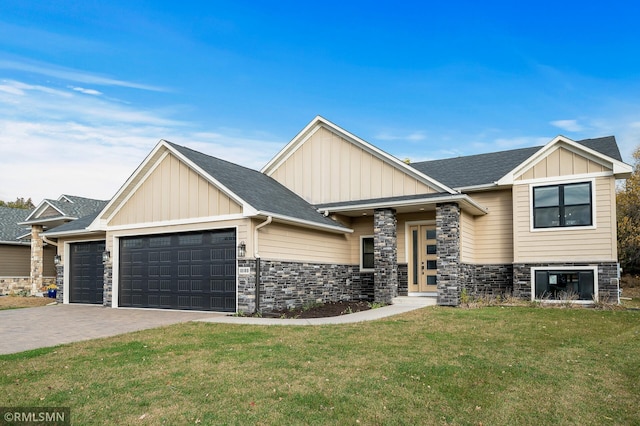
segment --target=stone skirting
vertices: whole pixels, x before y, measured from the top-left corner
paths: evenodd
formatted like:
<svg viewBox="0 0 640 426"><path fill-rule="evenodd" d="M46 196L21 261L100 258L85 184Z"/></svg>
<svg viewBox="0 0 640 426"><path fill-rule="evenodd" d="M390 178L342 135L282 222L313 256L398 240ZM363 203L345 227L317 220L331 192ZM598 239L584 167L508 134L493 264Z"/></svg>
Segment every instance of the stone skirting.
<svg viewBox="0 0 640 426"><path fill-rule="evenodd" d="M21 292L25 292L30 295L34 294L32 291L33 287L32 284L31 277L0 277L0 295L6 295L17 294ZM36 293L41 291L41 287L56 283L56 277L42 277L41 286L36 289Z"/></svg>
<svg viewBox="0 0 640 426"><path fill-rule="evenodd" d="M260 264L260 297L258 307L259 312L267 313L276 310L295 308L314 303L320 303L350 300L361 300L372 301L374 297L374 273L359 273L359 265L329 264L320 264L296 262L276 261L261 259ZM238 274L238 311L244 313L253 313L256 309L255 290L256 260L240 260L239 267L249 268L249 274Z"/></svg>
<svg viewBox="0 0 640 426"><path fill-rule="evenodd" d="M531 268L533 267L550 268L548 269L560 270L564 267L592 267L597 266L598 276L598 293L601 300L607 299L612 302L617 302L618 298L618 267L617 263L609 262L575 262L577 263L568 262L566 263L539 263L513 264L513 296L527 300L531 300L532 294L531 283L532 285Z"/></svg>
<svg viewBox="0 0 640 426"><path fill-rule="evenodd" d="M468 295L479 297L484 296L511 295L513 291L513 265L509 264L488 264L480 265L466 264L462 263L460 266L460 281L462 288L466 289Z"/></svg>

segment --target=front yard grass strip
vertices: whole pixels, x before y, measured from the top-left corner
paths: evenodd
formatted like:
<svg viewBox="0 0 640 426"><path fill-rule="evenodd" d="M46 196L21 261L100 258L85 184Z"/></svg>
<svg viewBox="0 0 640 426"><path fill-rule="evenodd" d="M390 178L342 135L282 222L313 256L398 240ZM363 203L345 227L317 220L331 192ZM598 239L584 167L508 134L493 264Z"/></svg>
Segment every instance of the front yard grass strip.
<svg viewBox="0 0 640 426"><path fill-rule="evenodd" d="M346 325L286 327L190 323L0 357L0 392L5 406L71 406L72 424L235 424L239 425L316 424L408 425L423 424L489 425L570 424L575 425L638 424L640 417L640 311L577 309L552 309L493 307L471 310L431 307L378 321Z"/></svg>

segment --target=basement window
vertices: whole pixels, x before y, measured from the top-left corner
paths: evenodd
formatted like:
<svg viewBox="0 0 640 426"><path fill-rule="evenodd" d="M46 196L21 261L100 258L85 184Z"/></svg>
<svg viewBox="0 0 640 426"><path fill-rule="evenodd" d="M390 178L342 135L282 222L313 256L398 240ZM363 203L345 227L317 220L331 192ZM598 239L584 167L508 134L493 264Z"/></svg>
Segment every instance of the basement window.
<svg viewBox="0 0 640 426"><path fill-rule="evenodd" d="M549 270L532 270L532 274L534 277L534 292L536 300L565 300L592 301L597 291L595 280L595 272L593 269Z"/></svg>

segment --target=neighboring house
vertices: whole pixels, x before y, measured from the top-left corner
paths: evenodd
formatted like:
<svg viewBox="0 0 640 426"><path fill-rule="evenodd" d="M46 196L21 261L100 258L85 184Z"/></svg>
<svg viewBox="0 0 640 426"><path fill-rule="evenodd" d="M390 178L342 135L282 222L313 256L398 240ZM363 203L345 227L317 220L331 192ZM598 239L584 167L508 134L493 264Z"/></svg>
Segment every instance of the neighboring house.
<svg viewBox="0 0 640 426"><path fill-rule="evenodd" d="M61 195L57 200L45 199L22 220L18 222L18 226L27 227L21 238L30 240L30 275L30 290L32 295L38 292L43 286L56 283L57 273L55 263L55 257L56 250L49 247L55 247L57 243L46 238L43 233L48 230L78 219L99 211L106 205L107 201L90 199L82 197L67 195Z"/></svg>
<svg viewBox="0 0 640 426"><path fill-rule="evenodd" d="M31 242L22 238L29 233L29 229L17 224L27 218L33 210L5 207L0 207L0 295L13 294L25 291L31 292L31 269L30 264ZM44 277L51 282L55 282L56 272L52 262L56 252L55 247L44 247L43 258L48 259L47 266L43 272Z"/></svg>
<svg viewBox="0 0 640 426"><path fill-rule="evenodd" d="M633 169L622 161L614 137L574 141L560 135L544 146L440 160L406 164L321 117L316 117L259 172L161 140L99 214L45 232L47 238L56 239L62 262L58 270L62 290L58 296L66 303L101 303L107 306L244 312L267 311L322 301L362 298L391 304L396 295L435 296L441 305L459 305L462 292L472 295L511 295L528 300L574 298L584 301L617 297L618 279L616 244L615 180L628 177ZM103 264L94 260L103 251Z"/></svg>

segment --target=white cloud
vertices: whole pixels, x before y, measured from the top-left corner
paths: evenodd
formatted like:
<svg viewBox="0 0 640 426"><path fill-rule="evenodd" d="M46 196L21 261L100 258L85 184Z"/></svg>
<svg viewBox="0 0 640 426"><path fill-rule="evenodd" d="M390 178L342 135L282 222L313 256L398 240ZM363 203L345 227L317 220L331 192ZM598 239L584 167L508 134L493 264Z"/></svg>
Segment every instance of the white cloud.
<svg viewBox="0 0 640 426"><path fill-rule="evenodd" d="M385 141L403 141L418 142L426 140L426 136L425 132L421 131L415 131L404 134L396 134L389 132L383 132L379 133L374 137L378 140Z"/></svg>
<svg viewBox="0 0 640 426"><path fill-rule="evenodd" d="M91 84L105 86L113 86L151 91L165 92L167 89L155 86L115 79L107 76L103 76L92 73L81 71L46 63L31 61L0 60L0 69L28 72L80 83Z"/></svg>
<svg viewBox="0 0 640 426"><path fill-rule="evenodd" d="M18 197L31 197L36 204L45 198L55 198L64 193L109 200L161 138L166 139L223 159L257 169L265 165L284 144L237 132L231 135L217 129L202 131L197 124L169 118L172 109L158 110L139 108L95 96L84 96L83 92L59 90L15 81L4 81L0 86L0 200L12 200Z"/></svg>
<svg viewBox="0 0 640 426"><path fill-rule="evenodd" d="M563 130L570 132L580 132L584 130L583 126L579 124L577 120L557 120L550 122L550 124Z"/></svg>
<svg viewBox="0 0 640 426"><path fill-rule="evenodd" d="M102 95L102 92L92 89L88 89L80 87L72 87L70 86L71 89L78 92L90 95L94 95L97 96Z"/></svg>

